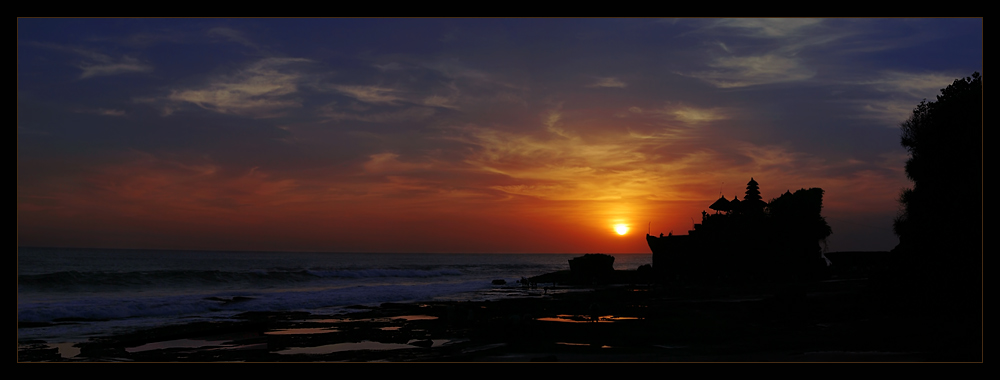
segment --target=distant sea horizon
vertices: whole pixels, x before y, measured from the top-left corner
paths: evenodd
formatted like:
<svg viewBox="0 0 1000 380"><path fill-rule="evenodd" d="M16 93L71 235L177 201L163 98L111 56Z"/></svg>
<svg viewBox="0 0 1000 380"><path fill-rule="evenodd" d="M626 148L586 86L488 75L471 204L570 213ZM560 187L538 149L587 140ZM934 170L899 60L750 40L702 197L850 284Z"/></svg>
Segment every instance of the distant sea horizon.
<svg viewBox="0 0 1000 380"><path fill-rule="evenodd" d="M568 269L568 260L584 253L443 253L238 251L99 248L18 247L18 341L40 340L50 343L81 342L93 337L127 332L143 328L211 320L227 320L241 313L253 311L274 312L303 311L316 314L339 314L356 305L375 306L387 302L414 302L440 300L485 300L519 296L508 287L493 285L493 280L504 280L509 286L521 278ZM615 270L633 270L652 261L651 253L615 254Z"/></svg>
<svg viewBox="0 0 1000 380"><path fill-rule="evenodd" d="M99 247L55 246L22 245L17 247L18 250L25 249L30 249L34 250L41 249L90 250L162 251L181 252L188 252L192 251L203 252L244 253L319 253L342 254L365 254L369 253L378 254L509 254L513 255L522 254L543 254L566 255L602 254L615 255L633 255L652 254L649 252L637 252L609 253L596 251L588 252L571 253L567 252L404 252L382 251L340 251L318 250L257 250L235 249L203 249L195 248L185 249L163 248L133 248Z"/></svg>

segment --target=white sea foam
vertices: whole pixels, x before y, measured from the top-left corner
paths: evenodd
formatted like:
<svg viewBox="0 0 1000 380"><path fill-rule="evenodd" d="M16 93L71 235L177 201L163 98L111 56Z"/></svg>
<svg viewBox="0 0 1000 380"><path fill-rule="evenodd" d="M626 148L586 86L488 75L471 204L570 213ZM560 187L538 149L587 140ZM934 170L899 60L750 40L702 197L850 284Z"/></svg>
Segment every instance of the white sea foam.
<svg viewBox="0 0 1000 380"><path fill-rule="evenodd" d="M18 329L19 339L43 339L51 341L82 340L84 336L105 334L124 329L231 317L247 311L300 311L326 313L345 306L442 299L463 300L512 296L511 289L497 289L490 282L500 278L512 284L519 278L568 269L567 259L580 255L524 254L423 254L212 252L21 248L18 253L18 322L55 323L50 327L23 327ZM649 260L649 255L622 255L631 268Z"/></svg>

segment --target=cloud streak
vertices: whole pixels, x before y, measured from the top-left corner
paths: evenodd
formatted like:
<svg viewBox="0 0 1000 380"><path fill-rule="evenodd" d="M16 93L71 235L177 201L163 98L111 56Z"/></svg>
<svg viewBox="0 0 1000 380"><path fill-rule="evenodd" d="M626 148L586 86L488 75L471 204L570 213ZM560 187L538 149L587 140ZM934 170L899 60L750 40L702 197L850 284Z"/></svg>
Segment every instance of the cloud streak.
<svg viewBox="0 0 1000 380"><path fill-rule="evenodd" d="M662 108L653 110L651 112L669 120L674 120L689 124L700 124L729 119L728 111L720 107L704 108L700 108L687 105L677 104L675 105L668 105ZM643 113L636 107L632 107L629 112L638 113Z"/></svg>
<svg viewBox="0 0 1000 380"><path fill-rule="evenodd" d="M727 28L738 29L744 31L743 35L751 36L761 38L785 38L801 36L812 28L823 23L823 19L807 18L787 18L765 19L739 18L718 19L710 25L710 28Z"/></svg>
<svg viewBox="0 0 1000 380"><path fill-rule="evenodd" d="M207 35L214 37L221 37L233 42L256 49L260 48L257 44L248 38L240 31L225 27L215 27L207 31Z"/></svg>
<svg viewBox="0 0 1000 380"><path fill-rule="evenodd" d="M84 71L80 75L81 80L93 77L118 75L121 74L143 72L149 72L153 70L152 66L145 64L134 58L126 56L116 59L106 56L104 56L100 59L90 62L86 62L79 64L80 69Z"/></svg>
<svg viewBox="0 0 1000 380"><path fill-rule="evenodd" d="M887 71L880 74L878 78L864 81L850 82L854 86L869 87L875 89L882 97L877 98L852 100L852 103L859 109L858 118L870 119L879 121L888 127L895 128L912 114L913 110L920 101L926 99L933 100L936 95L961 75L929 72L925 73L912 73L896 71Z"/></svg>
<svg viewBox="0 0 1000 380"><path fill-rule="evenodd" d="M799 59L775 54L766 54L758 56L732 57L719 57L707 65L713 69L693 73L691 76L701 79L719 88L736 88L769 84L807 80L815 76L815 71L804 66Z"/></svg>
<svg viewBox="0 0 1000 380"><path fill-rule="evenodd" d="M350 85L333 85L332 88L341 93L355 99L366 103L381 104L394 104L402 99L394 94L400 91L393 89L376 86Z"/></svg>
<svg viewBox="0 0 1000 380"><path fill-rule="evenodd" d="M914 98L931 98L940 93L940 90L951 84L954 80L963 76L963 73L913 73L894 71L888 71L882 73L880 78L874 80L862 82L859 84L872 86L880 91L900 93L907 95Z"/></svg>
<svg viewBox="0 0 1000 380"><path fill-rule="evenodd" d="M605 77L603 78L598 78L595 82L585 86L585 87L596 88L623 88L627 87L627 84L616 78L612 77Z"/></svg>
<svg viewBox="0 0 1000 380"><path fill-rule="evenodd" d="M32 45L54 50L72 53L84 58L79 62L74 65L83 71L78 79L85 79L104 76L109 76L132 73L141 73L153 71L153 66L129 55L123 55L119 57L113 57L95 50L50 43L33 43Z"/></svg>
<svg viewBox="0 0 1000 380"><path fill-rule="evenodd" d="M221 113L245 115L260 117L273 117L280 111L287 108L301 107L301 100L289 96L296 93L303 75L286 67L293 64L311 62L307 59L295 58L267 58L258 61L234 74L215 79L208 84L198 88L172 91L166 98L171 101L195 104L202 108Z"/></svg>

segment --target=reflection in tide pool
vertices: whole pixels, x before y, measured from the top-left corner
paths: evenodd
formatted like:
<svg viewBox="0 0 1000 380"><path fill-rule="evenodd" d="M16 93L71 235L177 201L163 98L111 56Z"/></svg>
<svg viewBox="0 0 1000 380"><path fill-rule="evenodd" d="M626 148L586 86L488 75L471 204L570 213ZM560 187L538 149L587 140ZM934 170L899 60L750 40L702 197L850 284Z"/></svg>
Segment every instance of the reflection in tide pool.
<svg viewBox="0 0 1000 380"><path fill-rule="evenodd" d="M422 347L439 347L453 342L458 340L452 339L433 339L425 340L415 339L411 339L407 344L416 345Z"/></svg>
<svg viewBox="0 0 1000 380"><path fill-rule="evenodd" d="M589 347L594 345L586 343L582 343L562 342L557 342L555 343L559 345L576 346L585 346ZM600 348L605 349L612 348L612 346L606 345L601 345Z"/></svg>
<svg viewBox="0 0 1000 380"><path fill-rule="evenodd" d="M554 317L546 317L536 319L539 321L564 322L577 323L606 323L627 320L637 320L640 318L634 317L624 317L609 315L601 316L575 315L561 314Z"/></svg>
<svg viewBox="0 0 1000 380"><path fill-rule="evenodd" d="M160 349L177 348L199 348L220 346L229 340L209 340L187 339L176 339L178 340L173 340L149 343L136 347L128 348L124 349L128 352L133 353Z"/></svg>
<svg viewBox="0 0 1000 380"><path fill-rule="evenodd" d="M399 320L400 319L408 321L425 320L435 320L438 318L434 316L422 315L405 315L407 316L402 316L392 317L391 319Z"/></svg>
<svg viewBox="0 0 1000 380"><path fill-rule="evenodd" d="M319 334L326 333L339 332L339 330L335 328L292 328L288 329L281 329L270 331L263 333L266 335L288 335L311 334Z"/></svg>
<svg viewBox="0 0 1000 380"><path fill-rule="evenodd" d="M81 350L74 345L76 343L68 342L66 343L61 343L49 344L50 347L54 347L58 349L58 351L62 358L73 358L79 355Z"/></svg>
<svg viewBox="0 0 1000 380"><path fill-rule="evenodd" d="M295 347L276 352L279 354L327 354L337 352L363 350L384 350L407 349L419 348L419 347L407 344L391 343L384 343L369 341L360 341L362 342L332 344L314 347Z"/></svg>
<svg viewBox="0 0 1000 380"><path fill-rule="evenodd" d="M366 341L332 344L313 347L295 347L276 352L279 354L328 354L337 352L367 350L388 350L439 347L454 342L454 339L434 339L426 340L412 339L407 344L395 343L385 343L370 341Z"/></svg>

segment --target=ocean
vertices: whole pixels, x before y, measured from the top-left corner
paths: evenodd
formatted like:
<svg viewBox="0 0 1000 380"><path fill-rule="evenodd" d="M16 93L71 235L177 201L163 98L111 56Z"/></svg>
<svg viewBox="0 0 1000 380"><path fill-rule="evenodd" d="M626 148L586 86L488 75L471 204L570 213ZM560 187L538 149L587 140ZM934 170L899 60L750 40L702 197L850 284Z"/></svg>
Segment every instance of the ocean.
<svg viewBox="0 0 1000 380"><path fill-rule="evenodd" d="M303 311L315 314L342 314L352 305L376 306L386 302L415 302L437 300L485 300L519 295L513 287L520 278L568 269L568 260L582 254L448 254L189 251L109 249L37 248L18 247L18 341L44 341L51 344L81 342L90 338L128 332L144 328L211 320L224 320L247 311ZM633 269L651 262L651 254L615 254L615 269ZM507 286L492 285L496 279L506 280Z"/></svg>

